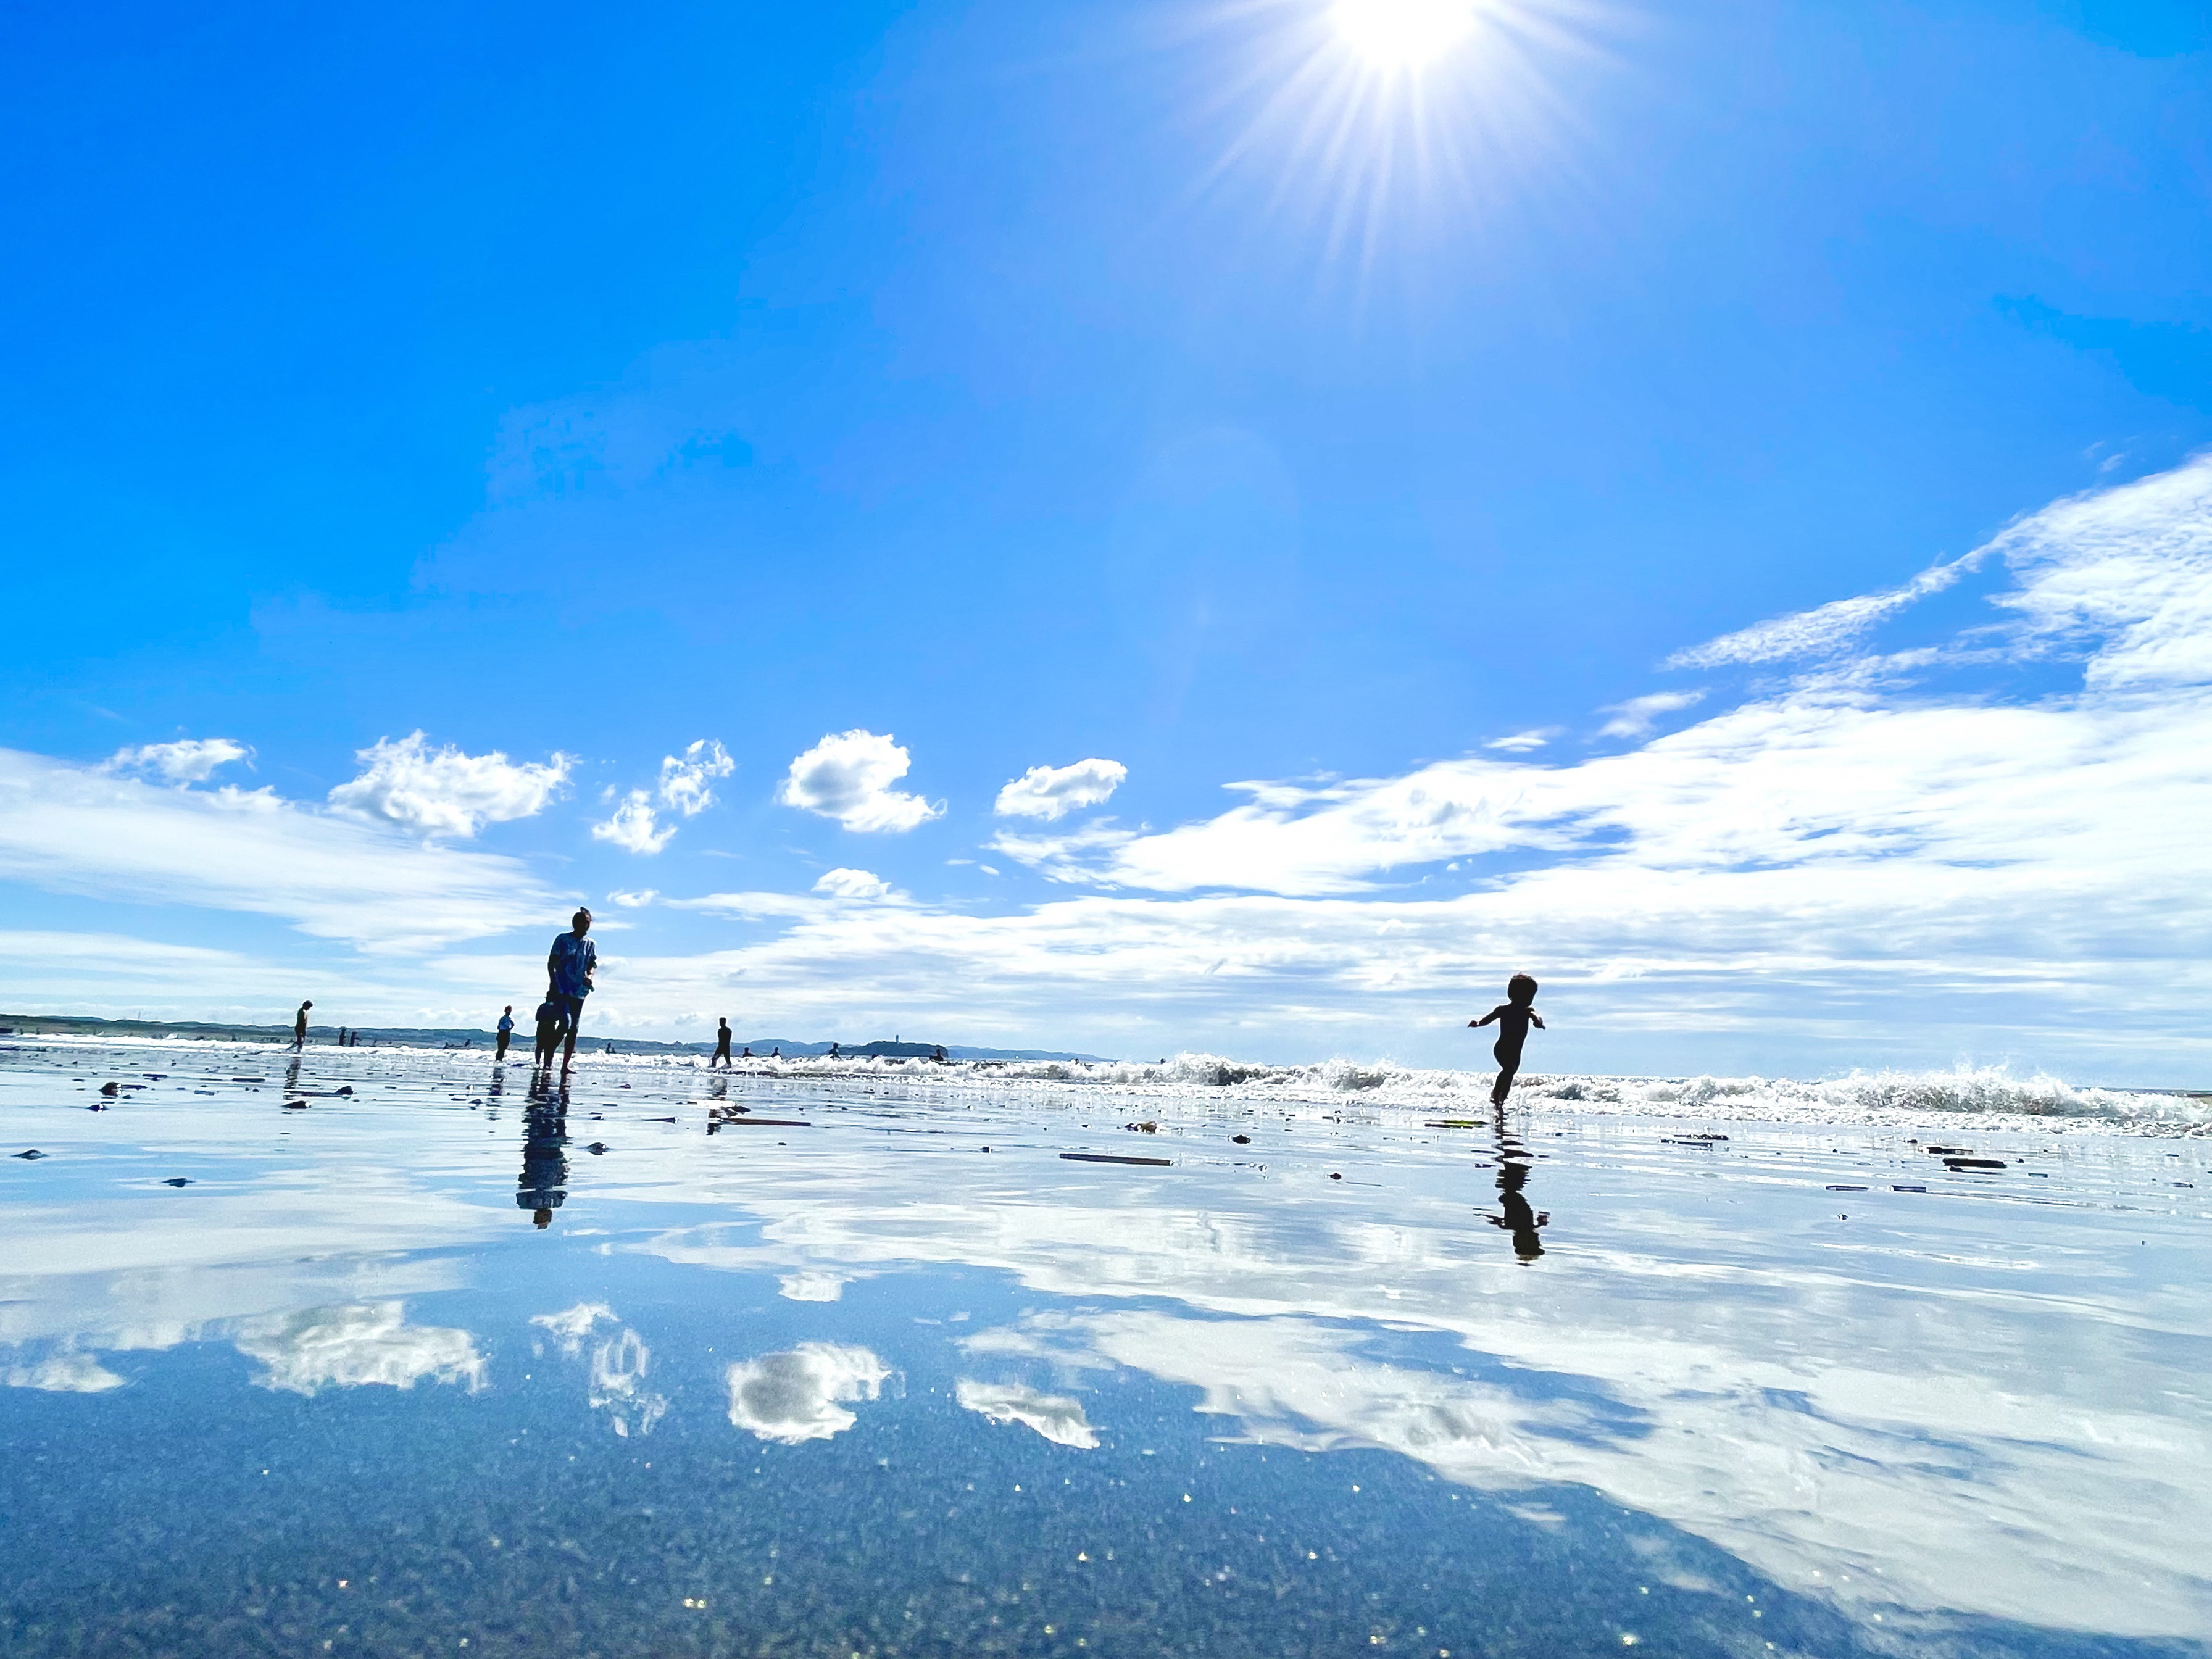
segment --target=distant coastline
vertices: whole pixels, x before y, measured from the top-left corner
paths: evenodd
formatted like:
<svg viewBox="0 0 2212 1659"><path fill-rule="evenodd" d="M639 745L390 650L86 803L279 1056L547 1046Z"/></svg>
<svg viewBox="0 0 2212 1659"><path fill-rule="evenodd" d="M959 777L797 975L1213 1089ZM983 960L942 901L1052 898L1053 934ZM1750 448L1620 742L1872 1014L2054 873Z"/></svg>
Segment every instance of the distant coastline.
<svg viewBox="0 0 2212 1659"><path fill-rule="evenodd" d="M290 1044L291 1027L179 1020L148 1020L0 1012L0 1037L54 1035L131 1037L173 1036L210 1041ZM863 1044L803 1042L771 1036L733 1039L733 1044L763 1055L778 1048L787 1058L825 1056L835 1046L842 1055L852 1057L927 1057L941 1048L949 1060L1007 1060L1110 1063L1105 1057L1068 1051L1000 1048L878 1039ZM494 1030L462 1028L346 1026L364 1045L491 1049L497 1040ZM601 1052L611 1043L617 1054L712 1055L714 1041L672 1042L593 1036L586 1047ZM307 1036L311 1046L334 1045L341 1027L310 1025Z"/></svg>

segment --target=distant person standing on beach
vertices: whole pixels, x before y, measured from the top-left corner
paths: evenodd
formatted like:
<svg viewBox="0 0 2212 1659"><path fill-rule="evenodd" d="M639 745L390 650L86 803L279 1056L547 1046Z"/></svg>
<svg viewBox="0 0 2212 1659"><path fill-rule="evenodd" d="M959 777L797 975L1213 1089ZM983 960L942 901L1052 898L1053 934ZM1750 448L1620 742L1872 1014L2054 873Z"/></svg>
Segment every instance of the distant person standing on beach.
<svg viewBox="0 0 2212 1659"><path fill-rule="evenodd" d="M307 1038L308 1021L308 1012L313 1006L311 1000L302 1002L295 1014L293 1048L302 1050Z"/></svg>
<svg viewBox="0 0 2212 1659"><path fill-rule="evenodd" d="M1499 1068L1492 1094L1492 1104L1503 1106L1521 1063L1523 1046L1529 1026L1547 1030L1544 1020L1534 1011L1533 1003L1539 988L1536 980L1524 973L1516 973L1508 982L1508 1000L1479 1019L1469 1021L1470 1029L1498 1023L1501 1031L1492 1051Z"/></svg>
<svg viewBox="0 0 2212 1659"><path fill-rule="evenodd" d="M726 1069L732 1066L731 1047L732 1036L726 1018L718 1018L717 1047L710 1061L710 1070L717 1060Z"/></svg>
<svg viewBox="0 0 2212 1659"><path fill-rule="evenodd" d="M573 916L571 930L556 937L548 956L549 997L562 1005L565 1017L563 1069L573 1061L585 1000L593 989L592 975L596 968L596 945L587 936L593 918L588 908L579 908Z"/></svg>
<svg viewBox="0 0 2212 1659"><path fill-rule="evenodd" d="M497 1024L497 1042L495 1059L496 1063L504 1060L507 1055L514 1026L512 1005L504 1006L503 1013Z"/></svg>

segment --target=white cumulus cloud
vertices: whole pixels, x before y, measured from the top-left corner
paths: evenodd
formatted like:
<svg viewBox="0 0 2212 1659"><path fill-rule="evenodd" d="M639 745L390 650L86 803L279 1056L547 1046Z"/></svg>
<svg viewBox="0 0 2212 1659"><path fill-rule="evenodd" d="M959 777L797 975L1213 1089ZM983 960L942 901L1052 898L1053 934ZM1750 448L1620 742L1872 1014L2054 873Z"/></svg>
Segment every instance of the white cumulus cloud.
<svg viewBox="0 0 2212 1659"><path fill-rule="evenodd" d="M830 897L860 901L878 899L886 896L891 890L890 884L869 871L841 866L825 872L813 885L813 891Z"/></svg>
<svg viewBox="0 0 2212 1659"><path fill-rule="evenodd" d="M660 803L688 817L696 816L712 804L715 799L709 787L712 780L731 775L735 764L719 739L700 739L689 744L681 757L671 756L664 757L658 789Z"/></svg>
<svg viewBox="0 0 2212 1659"><path fill-rule="evenodd" d="M994 809L998 816L1056 820L1071 811L1098 805L1109 799L1127 776L1127 767L1119 762L1093 757L1063 767L1035 766L1001 787Z"/></svg>
<svg viewBox="0 0 2212 1659"><path fill-rule="evenodd" d="M333 809L361 817L390 823L428 836L471 838L487 823L533 817L555 799L569 776L573 758L557 751L545 763L514 763L501 750L473 757L450 744L433 750L420 730L397 742L384 738L356 754L364 769L357 777L331 790L328 799Z"/></svg>
<svg viewBox="0 0 2212 1659"><path fill-rule="evenodd" d="M650 855L662 851L677 833L675 826L659 827L650 794L643 789L629 790L606 820L592 823L590 832L593 839L612 843L635 854Z"/></svg>
<svg viewBox="0 0 2212 1659"><path fill-rule="evenodd" d="M204 781L220 767L252 757L253 750L247 745L228 738L188 739L120 749L106 763L110 769L155 774L172 783L182 785Z"/></svg>
<svg viewBox="0 0 2212 1659"><path fill-rule="evenodd" d="M858 1419L842 1403L874 1401L891 1370L868 1348L848 1345L806 1342L792 1350L732 1364L727 1370L730 1422L763 1439L789 1444L830 1438L852 1426Z"/></svg>
<svg viewBox="0 0 2212 1659"><path fill-rule="evenodd" d="M731 775L735 763L718 739L699 739L688 745L681 756L665 756L658 784L653 790L636 788L622 794L609 817L592 823L591 836L641 855L659 854L675 836L677 826L661 823L658 811L662 807L686 817L694 817L714 803L711 781Z"/></svg>
<svg viewBox="0 0 2212 1659"><path fill-rule="evenodd" d="M777 795L781 803L834 819L849 831L904 833L942 814L945 806L892 787L910 769L909 752L891 738L858 728L827 737L793 760Z"/></svg>

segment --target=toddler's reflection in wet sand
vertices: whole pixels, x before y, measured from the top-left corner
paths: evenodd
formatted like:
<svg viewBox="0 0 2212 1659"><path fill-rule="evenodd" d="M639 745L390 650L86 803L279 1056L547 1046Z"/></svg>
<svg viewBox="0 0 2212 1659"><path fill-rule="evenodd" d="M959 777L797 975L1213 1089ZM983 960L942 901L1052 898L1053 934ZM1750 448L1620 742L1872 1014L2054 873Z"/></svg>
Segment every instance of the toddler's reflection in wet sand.
<svg viewBox="0 0 2212 1659"><path fill-rule="evenodd" d="M1549 1212L1533 1210L1523 1192L1534 1160L1522 1141L1508 1128L1503 1106L1495 1112L1494 1127L1497 1146L1499 1213L1486 1217L1492 1224L1510 1232L1515 1253L1523 1264L1533 1262L1544 1254L1539 1230L1550 1223Z"/></svg>
<svg viewBox="0 0 2212 1659"><path fill-rule="evenodd" d="M565 1201L568 1092L564 1076L556 1085L543 1071L534 1077L526 1101L523 1164L516 1195L518 1207L532 1211L534 1225L543 1230L550 1225L553 1211Z"/></svg>

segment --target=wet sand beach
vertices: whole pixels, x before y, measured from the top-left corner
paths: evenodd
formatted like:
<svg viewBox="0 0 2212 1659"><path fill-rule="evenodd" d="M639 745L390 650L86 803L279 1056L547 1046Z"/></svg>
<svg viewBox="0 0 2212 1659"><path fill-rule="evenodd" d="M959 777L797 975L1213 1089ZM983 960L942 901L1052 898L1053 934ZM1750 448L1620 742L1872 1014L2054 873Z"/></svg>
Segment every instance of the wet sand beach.
<svg viewBox="0 0 2212 1659"><path fill-rule="evenodd" d="M690 1061L579 1059L566 1097L482 1055L385 1049L283 1053L230 1044L23 1042L0 1054L0 1400L9 1455L0 1479L0 1653L1167 1654L1875 1653L2197 1653L2211 1629L2212 1190L2200 1102L2081 1094L1954 1098L1778 1090L1530 1079L1500 1121L1429 1073L1370 1084L885 1066L712 1078Z"/></svg>

